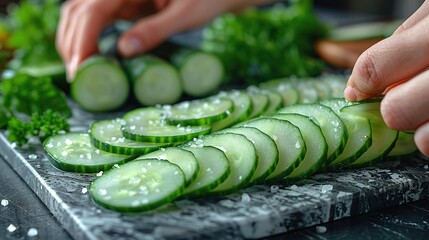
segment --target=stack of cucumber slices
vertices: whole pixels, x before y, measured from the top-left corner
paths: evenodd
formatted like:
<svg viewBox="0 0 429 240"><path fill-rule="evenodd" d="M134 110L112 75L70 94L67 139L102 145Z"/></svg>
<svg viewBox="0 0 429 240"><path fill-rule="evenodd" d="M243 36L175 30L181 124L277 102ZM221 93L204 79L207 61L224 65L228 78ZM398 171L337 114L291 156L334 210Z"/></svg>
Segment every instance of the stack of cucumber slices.
<svg viewBox="0 0 429 240"><path fill-rule="evenodd" d="M381 99L350 103L339 97L345 85L345 79L335 76L327 76L322 79L301 81L282 79L273 80L258 87L252 87L245 90L232 90L202 99L183 102L174 105L140 108L128 112L121 118L93 122L88 133L69 133L50 137L43 143L53 165L62 170L83 173L106 172L91 182L90 193L96 203L106 208L123 212L135 212L153 209L177 199L229 194L253 184L270 183L288 183L308 177L317 172L369 166L390 156L395 157L417 152L411 133L402 133L388 128L384 123L379 112Z"/></svg>

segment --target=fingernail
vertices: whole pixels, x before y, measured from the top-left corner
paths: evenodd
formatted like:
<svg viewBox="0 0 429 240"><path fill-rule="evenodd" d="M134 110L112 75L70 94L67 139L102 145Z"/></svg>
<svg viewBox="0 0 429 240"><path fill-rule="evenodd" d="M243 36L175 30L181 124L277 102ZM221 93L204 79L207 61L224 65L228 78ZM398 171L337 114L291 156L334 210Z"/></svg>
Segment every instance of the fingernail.
<svg viewBox="0 0 429 240"><path fill-rule="evenodd" d="M346 99L346 100L351 101L357 101L357 97L355 89L353 87L347 86L345 90L344 91L344 95Z"/></svg>
<svg viewBox="0 0 429 240"><path fill-rule="evenodd" d="M78 62L79 60L77 56L73 56L71 60L69 64L68 63L67 72L67 77L69 82L71 82L73 80L77 70L78 66Z"/></svg>
<svg viewBox="0 0 429 240"><path fill-rule="evenodd" d="M140 39L133 37L129 37L131 38L127 38L122 41L119 42L119 48L121 53L125 56L132 56L140 53L144 51L144 48L142 43Z"/></svg>

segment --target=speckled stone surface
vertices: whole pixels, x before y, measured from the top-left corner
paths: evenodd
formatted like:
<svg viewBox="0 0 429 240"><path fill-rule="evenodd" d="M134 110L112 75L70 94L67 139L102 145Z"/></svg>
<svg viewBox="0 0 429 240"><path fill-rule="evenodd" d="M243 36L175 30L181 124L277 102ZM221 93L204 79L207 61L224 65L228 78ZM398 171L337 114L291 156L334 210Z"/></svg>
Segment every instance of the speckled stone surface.
<svg viewBox="0 0 429 240"><path fill-rule="evenodd" d="M290 185L260 185L247 188L239 192L223 197L176 201L157 210L140 214L128 215L121 214L100 208L93 203L88 193L83 194L82 189L87 188L94 176L62 172L51 165L43 149L36 143L25 149L14 148L7 140L4 133L0 134L0 152L5 159L33 190L74 239L226 239L259 238L331 221L391 206L398 205L429 197L429 160L419 155L405 159L385 162L371 168L354 170L337 173L328 173L318 174L307 180ZM107 119L113 115L94 115L78 111L75 107L74 116L80 116L71 120L72 131L86 131L90 123L96 119Z"/></svg>

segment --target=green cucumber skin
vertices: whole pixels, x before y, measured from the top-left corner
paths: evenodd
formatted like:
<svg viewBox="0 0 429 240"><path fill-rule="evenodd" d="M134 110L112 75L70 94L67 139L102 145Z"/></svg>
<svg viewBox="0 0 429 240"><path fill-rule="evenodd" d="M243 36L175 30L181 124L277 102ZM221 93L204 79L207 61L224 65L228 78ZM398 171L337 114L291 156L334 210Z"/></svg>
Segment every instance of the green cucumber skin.
<svg viewBox="0 0 429 240"><path fill-rule="evenodd" d="M211 128L207 128L206 130L196 133L192 134L179 135L169 136L148 136L140 135L132 133L122 130L122 133L124 137L134 141L145 142L163 143L174 144L180 144L184 142L192 140L194 138L198 137L202 135L207 135L211 133Z"/></svg>

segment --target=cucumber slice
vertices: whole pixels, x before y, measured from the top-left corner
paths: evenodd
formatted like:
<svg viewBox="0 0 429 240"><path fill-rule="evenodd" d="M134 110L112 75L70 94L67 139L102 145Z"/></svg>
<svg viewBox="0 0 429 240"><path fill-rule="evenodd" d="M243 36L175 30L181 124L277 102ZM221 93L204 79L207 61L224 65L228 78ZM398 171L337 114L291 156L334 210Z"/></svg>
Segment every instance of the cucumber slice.
<svg viewBox="0 0 429 240"><path fill-rule="evenodd" d="M97 148L104 151L113 153L131 155L142 155L156 150L167 145L168 144L154 143L146 142L148 143L139 142L127 139L122 135L121 129L125 122L123 119L114 119L112 120L104 120L95 122L91 125L89 133L92 144Z"/></svg>
<svg viewBox="0 0 429 240"><path fill-rule="evenodd" d="M199 166L196 158L192 152L180 148L172 147L167 148L163 148L159 150L146 154L137 158L138 159L150 159L167 160L170 162L179 166L183 172L185 176L186 185L189 185L196 177L199 170Z"/></svg>
<svg viewBox="0 0 429 240"><path fill-rule="evenodd" d="M108 111L117 109L125 103L129 96L129 82L126 75L120 66L115 60L101 56L93 56L86 60L79 68L71 85L71 95L73 98L83 109L94 112Z"/></svg>
<svg viewBox="0 0 429 240"><path fill-rule="evenodd" d="M175 62L179 69L179 71L182 81L184 92L193 97L201 97L206 96L217 91L222 83L225 73L223 65L220 59L215 55L211 53L200 51L196 51L182 50L173 57L173 62Z"/></svg>
<svg viewBox="0 0 429 240"><path fill-rule="evenodd" d="M282 97L279 93L272 91L262 91L266 94L267 94L269 101L269 105L263 114L267 114L268 115L273 113L277 111L283 106Z"/></svg>
<svg viewBox="0 0 429 240"><path fill-rule="evenodd" d="M391 129L386 126L382 118L380 111L380 99L373 99L368 101L358 102L349 103L339 111L345 113L363 117L369 119L371 124L372 136L372 144L365 153L361 155L358 159L350 164L349 167L357 167L370 166L379 161L385 158L394 147L398 137L399 131Z"/></svg>
<svg viewBox="0 0 429 240"><path fill-rule="evenodd" d="M347 78L345 76L337 75L323 75L320 80L325 84L330 87L331 91L331 97L334 98L344 98L344 90L346 87L347 82Z"/></svg>
<svg viewBox="0 0 429 240"><path fill-rule="evenodd" d="M125 63L125 67L131 77L133 84L134 95L139 103L143 105L170 104L176 103L179 100L183 93L179 73L172 65L160 59L153 56L142 56L130 60Z"/></svg>
<svg viewBox="0 0 429 240"><path fill-rule="evenodd" d="M357 159L372 145L372 132L371 125L369 120L365 118L351 114L347 114L343 112L340 112L340 109L344 107L348 102L343 98L332 98L320 102L320 103L333 109L336 114L342 119L347 129L348 135L349 137L343 152L333 161L330 163L329 170L338 170L344 168Z"/></svg>
<svg viewBox="0 0 429 240"><path fill-rule="evenodd" d="M319 99L319 95L318 90L314 84L313 85L313 80L308 80L302 79L300 80L296 80L296 84L295 84L300 96L299 99L299 103L303 104L307 104L316 103Z"/></svg>
<svg viewBox="0 0 429 240"><path fill-rule="evenodd" d="M240 124L240 126L257 128L272 138L276 144L279 154L279 160L275 170L265 180L281 180L292 172L300 163L304 157L307 149L299 128L298 128L289 122L284 120L269 118L257 118L257 119Z"/></svg>
<svg viewBox="0 0 429 240"><path fill-rule="evenodd" d="M234 133L243 135L253 143L256 149L257 158L258 162L256 170L252 177L251 182L256 183L263 182L275 169L278 163L279 159L279 153L276 145L274 141L266 134L259 130L255 128L247 127L237 127L233 128L229 128L221 131L222 133L225 132Z"/></svg>
<svg viewBox="0 0 429 240"><path fill-rule="evenodd" d="M268 107L269 105L269 100L268 95L261 92L261 90L260 90L255 87L250 87L247 89L247 93L250 97L252 102L252 107L253 105L252 111L249 115L248 119L254 118L264 113Z"/></svg>
<svg viewBox="0 0 429 240"><path fill-rule="evenodd" d="M398 157L405 156L418 152L418 149L414 141L414 133L400 131L398 137L397 141L394 148L392 150L388 155L388 157L396 158Z"/></svg>
<svg viewBox="0 0 429 240"><path fill-rule="evenodd" d="M348 138L347 130L343 122L335 112L330 108L320 104L303 104L299 105L288 106L280 110L279 109L279 113L296 113L308 116L312 118L321 127L323 135L325 136L326 141L328 144L328 153L327 162L328 164L334 160L338 156L343 152L346 143Z"/></svg>
<svg viewBox="0 0 429 240"><path fill-rule="evenodd" d="M201 147L193 146L195 147L181 147L184 149L193 153L197 160L199 165L199 171L195 180L191 184L186 187L184 192L182 196L186 198L201 196L209 192L225 181L230 173L230 168L228 159L224 153L220 150L214 147L207 146Z"/></svg>
<svg viewBox="0 0 429 240"><path fill-rule="evenodd" d="M231 171L227 179L209 193L215 195L224 195L235 191L247 185L251 179L257 167L257 157L255 147L252 142L242 135L231 133L208 135L194 141L188 143L188 146L196 145L199 146L213 146L223 151L228 159Z"/></svg>
<svg viewBox="0 0 429 240"><path fill-rule="evenodd" d="M234 90L236 91L224 92L217 95L216 98L227 98L233 101L233 106L234 104L233 110L229 116L224 119L219 121L212 124L212 130L215 131L221 130L243 121L247 119L253 108L251 99L248 94L242 91L238 91Z"/></svg>
<svg viewBox="0 0 429 240"><path fill-rule="evenodd" d="M296 114L277 114L272 116L272 118L280 119L289 121L300 129L303 138L306 146L308 150L307 150L304 158L301 162L286 178L289 179L302 179L308 177L319 170L325 163L327 156L328 145L327 144L321 129L310 117L302 115Z"/></svg>
<svg viewBox="0 0 429 240"><path fill-rule="evenodd" d="M172 106L166 114L168 123L175 125L179 124L184 125L208 125L212 123L226 118L233 109L233 104L231 100L223 98L218 99L214 98L198 100L189 101L185 101Z"/></svg>
<svg viewBox="0 0 429 240"><path fill-rule="evenodd" d="M50 162L56 167L64 171L84 173L94 173L111 169L114 164L121 164L134 159L134 156L115 154L102 151L96 148L91 144L89 136L87 133L67 133L65 134L57 135L47 138L42 145L50 157Z"/></svg>
<svg viewBox="0 0 429 240"><path fill-rule="evenodd" d="M263 89L266 89L274 91L278 93L282 96L283 101L282 105L287 106L292 105L298 103L300 100L300 96L299 92L294 84L288 79L275 79L259 86Z"/></svg>
<svg viewBox="0 0 429 240"><path fill-rule="evenodd" d="M115 168L105 173L100 177L94 180L90 186L89 191L94 201L98 204L108 209L123 212L139 212L153 209L172 201L182 194L185 184L185 178L183 173L178 166L167 161L162 161L154 159L146 159L144 160L136 160L120 166L120 168Z"/></svg>
<svg viewBox="0 0 429 240"><path fill-rule="evenodd" d="M154 107L150 107L148 108L143 108L134 110L124 115L124 119L126 123L121 129L124 137L134 141L158 143L179 143L191 140L196 137L208 134L212 131L210 126L183 126L179 125L175 126L169 125L165 123L165 111L170 111Z"/></svg>

